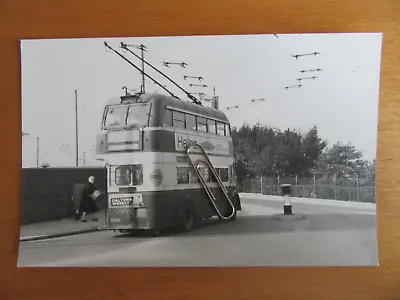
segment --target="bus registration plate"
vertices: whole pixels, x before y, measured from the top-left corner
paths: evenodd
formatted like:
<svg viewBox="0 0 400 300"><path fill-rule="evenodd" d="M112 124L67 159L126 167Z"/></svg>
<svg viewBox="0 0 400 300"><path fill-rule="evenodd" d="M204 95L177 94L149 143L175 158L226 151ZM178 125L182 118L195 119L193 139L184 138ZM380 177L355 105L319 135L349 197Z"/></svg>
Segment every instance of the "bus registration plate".
<svg viewBox="0 0 400 300"><path fill-rule="evenodd" d="M131 209L127 208L118 208L116 212L120 215L129 215L131 213Z"/></svg>

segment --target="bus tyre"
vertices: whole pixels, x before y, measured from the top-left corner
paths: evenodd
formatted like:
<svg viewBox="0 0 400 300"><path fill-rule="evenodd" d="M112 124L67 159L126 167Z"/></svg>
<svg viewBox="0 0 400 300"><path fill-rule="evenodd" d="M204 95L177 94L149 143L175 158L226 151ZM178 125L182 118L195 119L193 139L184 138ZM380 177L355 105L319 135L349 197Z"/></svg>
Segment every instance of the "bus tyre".
<svg viewBox="0 0 400 300"><path fill-rule="evenodd" d="M235 211L232 217L231 218L230 217L228 221L232 221L236 220L237 214L237 210L235 207Z"/></svg>
<svg viewBox="0 0 400 300"><path fill-rule="evenodd" d="M191 230L193 226L194 222L194 213L192 208L190 207L189 207L185 209L183 222L182 227L182 231L187 232Z"/></svg>
<svg viewBox="0 0 400 300"><path fill-rule="evenodd" d="M149 236L152 237L159 237L160 235L160 230L159 230L155 228L151 229L148 231Z"/></svg>
<svg viewBox="0 0 400 300"><path fill-rule="evenodd" d="M237 214L237 210L240 206L239 207L239 202L240 200L238 195L237 194L233 197L233 201L232 202L235 207L235 211L233 215L228 221L232 221L236 220Z"/></svg>

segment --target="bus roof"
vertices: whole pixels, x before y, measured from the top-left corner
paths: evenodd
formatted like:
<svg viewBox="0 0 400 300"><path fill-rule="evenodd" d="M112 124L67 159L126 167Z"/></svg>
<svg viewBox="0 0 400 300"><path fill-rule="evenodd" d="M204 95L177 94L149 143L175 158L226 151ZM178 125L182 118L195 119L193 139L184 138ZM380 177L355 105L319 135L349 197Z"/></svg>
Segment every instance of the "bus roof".
<svg viewBox="0 0 400 300"><path fill-rule="evenodd" d="M159 106L169 107L185 111L189 113L193 113L202 115L210 117L224 121L229 123L229 120L225 114L220 110L195 104L191 102L178 99L166 95L153 93L154 94L143 94L139 96L132 95L122 96L119 102L114 101L107 104L110 105L117 105L125 102L128 103L153 103Z"/></svg>

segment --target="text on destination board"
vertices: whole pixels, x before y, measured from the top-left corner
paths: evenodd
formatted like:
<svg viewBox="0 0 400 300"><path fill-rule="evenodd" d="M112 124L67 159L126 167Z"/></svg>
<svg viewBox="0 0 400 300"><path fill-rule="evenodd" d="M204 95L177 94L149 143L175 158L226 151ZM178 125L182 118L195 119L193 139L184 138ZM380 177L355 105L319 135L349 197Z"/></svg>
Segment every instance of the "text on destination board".
<svg viewBox="0 0 400 300"><path fill-rule="evenodd" d="M127 197L125 198L112 198L111 201L111 206L129 206L133 204L133 197Z"/></svg>

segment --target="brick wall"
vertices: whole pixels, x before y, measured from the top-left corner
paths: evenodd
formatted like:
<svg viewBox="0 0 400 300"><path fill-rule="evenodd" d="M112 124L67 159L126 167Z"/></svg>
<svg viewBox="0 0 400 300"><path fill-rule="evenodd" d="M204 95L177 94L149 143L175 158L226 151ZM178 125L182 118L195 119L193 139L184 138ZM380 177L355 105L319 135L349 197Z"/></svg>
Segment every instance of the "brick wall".
<svg viewBox="0 0 400 300"><path fill-rule="evenodd" d="M90 175L96 178L96 185L99 190L106 191L106 176L105 169L101 168L89 168L83 167L81 168L40 168L22 169L21 180L21 201L20 205L21 215L21 224L26 224L36 222L51 221L73 216L74 212L74 208L71 199L73 185L79 180L85 183ZM104 209L105 205L105 197L101 195L98 204L100 210Z"/></svg>

